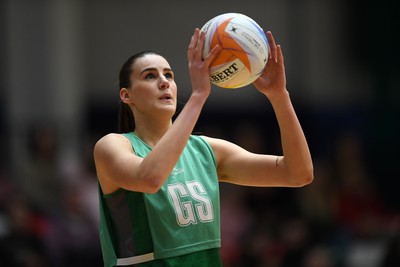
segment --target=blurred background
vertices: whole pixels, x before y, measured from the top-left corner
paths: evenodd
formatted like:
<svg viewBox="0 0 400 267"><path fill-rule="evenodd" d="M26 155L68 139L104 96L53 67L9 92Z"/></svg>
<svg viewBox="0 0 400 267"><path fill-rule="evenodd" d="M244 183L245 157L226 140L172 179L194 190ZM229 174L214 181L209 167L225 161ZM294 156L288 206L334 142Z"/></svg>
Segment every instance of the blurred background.
<svg viewBox="0 0 400 267"><path fill-rule="evenodd" d="M314 161L315 181L305 188L250 188L221 184L222 222L222 255L224 266L309 267L400 267L400 200L397 187L399 176L399 109L398 20L393 1L298 0L294 1L262 0L243 1L235 0L170 1L96 0L1 0L0 8L0 266L103 266L98 237L98 207L97 184L92 155L93 145L103 135L116 131L118 99L118 71L129 56L142 50L155 50L166 57L175 71L181 110L190 92L186 54L188 43L195 27L200 27L211 18L222 13L237 12L250 16L266 30L271 30L284 51L289 91L308 140ZM235 90L214 88L196 127L196 132L233 141L254 152L281 153L279 131L273 111L267 99L251 86Z"/></svg>

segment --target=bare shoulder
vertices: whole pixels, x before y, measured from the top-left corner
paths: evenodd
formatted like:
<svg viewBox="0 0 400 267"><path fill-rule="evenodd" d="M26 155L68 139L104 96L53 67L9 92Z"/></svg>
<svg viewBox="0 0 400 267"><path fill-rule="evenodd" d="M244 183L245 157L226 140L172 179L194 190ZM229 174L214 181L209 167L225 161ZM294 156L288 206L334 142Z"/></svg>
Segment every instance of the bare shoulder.
<svg viewBox="0 0 400 267"><path fill-rule="evenodd" d="M120 134L111 133L104 136L97 141L94 147L94 161L96 169L98 179L102 188L104 195L115 191L121 187L116 184L113 178L117 175L118 171L122 168L120 163L121 158L130 157L133 153L133 149L131 145L129 140L124 136Z"/></svg>
<svg viewBox="0 0 400 267"><path fill-rule="evenodd" d="M209 143L213 150L216 156L218 161L224 160L227 156L244 152L246 152L244 149L234 143L231 142L223 139L218 138L214 138L206 136L200 136L203 138Z"/></svg>
<svg viewBox="0 0 400 267"><path fill-rule="evenodd" d="M121 134L113 133L109 133L101 138L96 142L95 147L102 147L111 145L122 144L130 144L130 142L126 137Z"/></svg>
<svg viewBox="0 0 400 267"><path fill-rule="evenodd" d="M97 141L94 147L94 154L95 158L104 156L108 154L112 154L115 152L128 149L132 150L132 148L129 140L124 136L121 134L111 133L104 136Z"/></svg>
<svg viewBox="0 0 400 267"><path fill-rule="evenodd" d="M201 135L200 137L202 138L210 145L214 152L215 153L217 152L220 145L224 140L216 138L214 138L207 136Z"/></svg>
<svg viewBox="0 0 400 267"><path fill-rule="evenodd" d="M241 149L239 146L229 141L223 139L210 137L208 136L200 136L204 139L209 143L214 150L225 149Z"/></svg>

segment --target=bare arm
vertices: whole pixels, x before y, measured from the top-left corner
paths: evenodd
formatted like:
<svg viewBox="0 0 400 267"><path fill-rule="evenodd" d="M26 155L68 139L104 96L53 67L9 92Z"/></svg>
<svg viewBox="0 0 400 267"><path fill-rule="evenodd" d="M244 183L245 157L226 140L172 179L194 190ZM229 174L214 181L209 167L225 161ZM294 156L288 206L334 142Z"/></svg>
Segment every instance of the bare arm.
<svg viewBox="0 0 400 267"><path fill-rule="evenodd" d="M260 186L301 186L310 183L313 179L313 165L306 139L293 107L288 93L286 89L286 81L284 63L281 47L276 44L272 35L269 31L267 34L270 46L270 57L263 73L254 83L255 87L270 100L276 115L278 123L280 128L283 156L261 155L251 153L231 143L222 140L207 138L216 153L220 180L238 184Z"/></svg>
<svg viewBox="0 0 400 267"><path fill-rule="evenodd" d="M204 33L200 34L200 30L196 29L188 48L189 71L192 83L192 93L184 108L173 124L152 149L152 151L144 158L140 158L135 155L128 140L121 135L111 134L104 137L95 145L94 154L95 162L98 175L104 193L110 193L120 188L124 188L129 190L152 193L157 192L169 175L179 158L187 142L211 89L209 77L209 65L219 48L215 47L203 61L202 57L202 53L204 41Z"/></svg>
<svg viewBox="0 0 400 267"><path fill-rule="evenodd" d="M313 168L310 154L307 143L288 96L285 99L279 100L279 106L275 107L281 132L281 136L283 152L283 156L258 154L252 153L228 141L208 137L204 137L211 145L215 153L217 160L218 175L220 181L249 186L270 186L299 187L310 183L313 179Z"/></svg>

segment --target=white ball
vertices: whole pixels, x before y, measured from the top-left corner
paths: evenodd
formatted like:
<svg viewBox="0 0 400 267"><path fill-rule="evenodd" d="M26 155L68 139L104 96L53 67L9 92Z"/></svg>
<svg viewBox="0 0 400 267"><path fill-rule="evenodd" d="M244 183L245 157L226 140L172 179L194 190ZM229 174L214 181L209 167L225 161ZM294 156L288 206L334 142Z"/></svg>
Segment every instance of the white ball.
<svg viewBox="0 0 400 267"><path fill-rule="evenodd" d="M222 88L239 88L248 85L256 80L262 73L268 61L268 42L265 34L263 30L254 20L247 16L239 13L226 13L217 16L208 21L201 29L206 35L203 53L203 59L217 43L222 49L218 55L216 55L210 66L210 78L212 83Z"/></svg>

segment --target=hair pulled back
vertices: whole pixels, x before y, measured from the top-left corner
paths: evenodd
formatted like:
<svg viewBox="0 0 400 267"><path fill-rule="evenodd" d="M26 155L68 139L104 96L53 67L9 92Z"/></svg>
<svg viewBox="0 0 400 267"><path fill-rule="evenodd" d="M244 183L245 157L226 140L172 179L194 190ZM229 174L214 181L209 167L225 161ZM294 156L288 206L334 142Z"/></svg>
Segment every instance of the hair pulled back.
<svg viewBox="0 0 400 267"><path fill-rule="evenodd" d="M150 51L142 51L128 58L128 59L123 65L119 73L119 91L123 88L128 88L131 86L131 82L130 78L133 70L133 66L136 60L147 55L153 54L157 55L157 53ZM120 100L118 115L118 133L126 133L134 131L135 125L133 113L129 106Z"/></svg>

